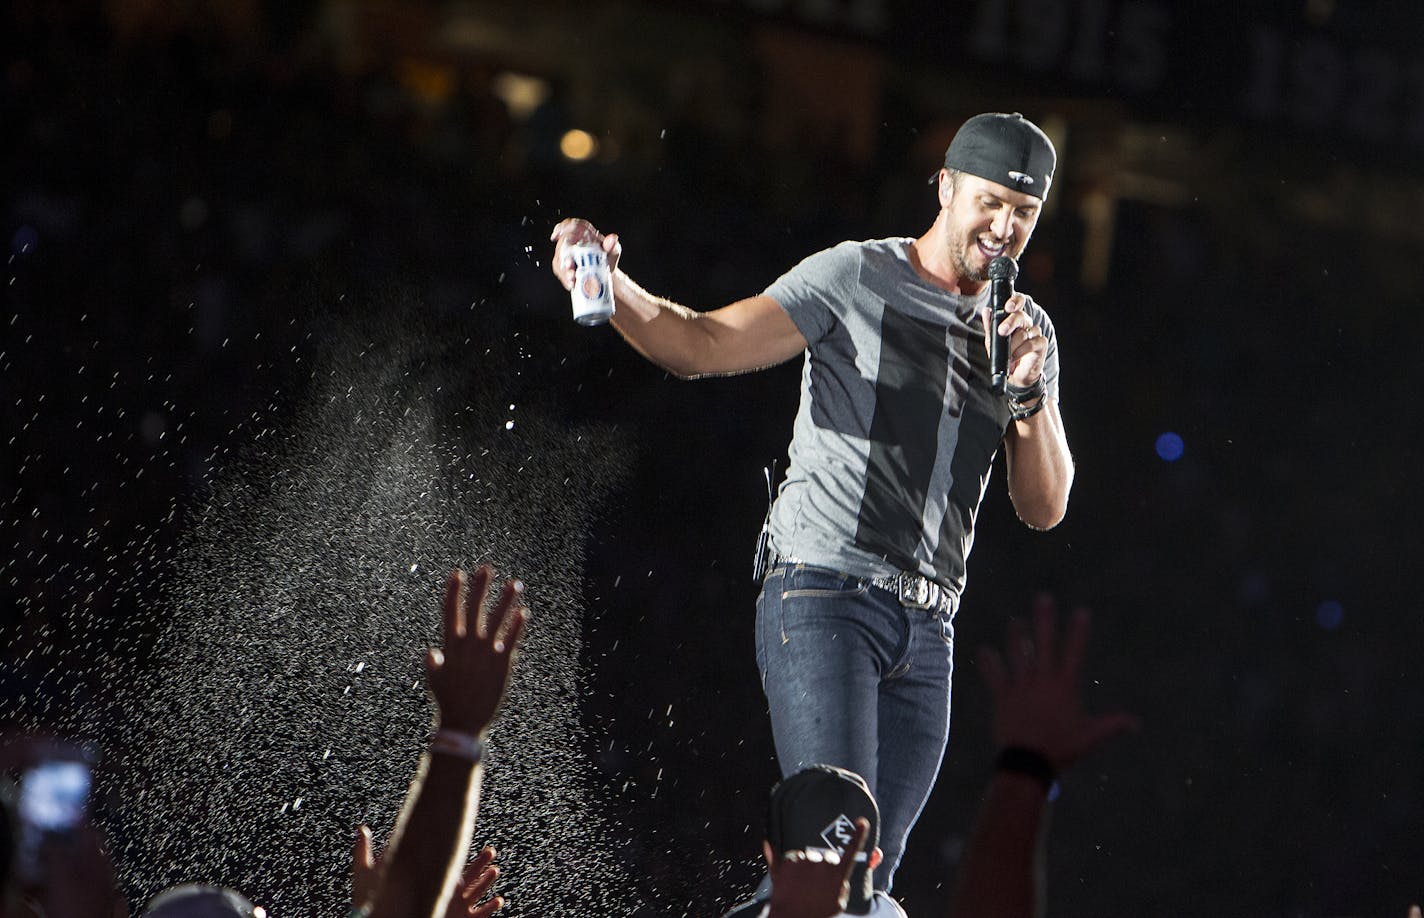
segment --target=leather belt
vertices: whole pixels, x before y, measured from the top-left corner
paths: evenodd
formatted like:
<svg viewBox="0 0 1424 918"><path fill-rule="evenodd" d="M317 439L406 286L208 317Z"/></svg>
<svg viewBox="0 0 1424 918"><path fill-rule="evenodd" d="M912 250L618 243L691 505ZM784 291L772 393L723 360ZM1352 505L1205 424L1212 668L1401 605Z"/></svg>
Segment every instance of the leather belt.
<svg viewBox="0 0 1424 918"><path fill-rule="evenodd" d="M907 572L902 572L894 575L866 578L870 585L892 593L903 607L954 615L957 596L939 584L925 577ZM801 560L789 557L773 556L771 566L807 564Z"/></svg>
<svg viewBox="0 0 1424 918"><path fill-rule="evenodd" d="M955 595L938 584L925 577L905 572L893 576L870 579L871 585L895 594L902 607L939 612L952 615L955 610Z"/></svg>

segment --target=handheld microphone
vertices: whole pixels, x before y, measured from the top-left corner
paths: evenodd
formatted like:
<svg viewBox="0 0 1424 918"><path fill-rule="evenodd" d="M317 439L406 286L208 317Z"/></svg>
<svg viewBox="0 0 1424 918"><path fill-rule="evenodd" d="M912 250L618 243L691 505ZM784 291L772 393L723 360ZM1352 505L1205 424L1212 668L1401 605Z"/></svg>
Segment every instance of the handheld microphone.
<svg viewBox="0 0 1424 918"><path fill-rule="evenodd" d="M988 266L991 290L990 297L992 329L990 335L991 392L1005 394L1007 381L1010 344L1009 338L998 334L997 329L1007 316L1006 305L1015 293L1014 282L1018 274L1018 265L1012 257L1002 255L993 259Z"/></svg>

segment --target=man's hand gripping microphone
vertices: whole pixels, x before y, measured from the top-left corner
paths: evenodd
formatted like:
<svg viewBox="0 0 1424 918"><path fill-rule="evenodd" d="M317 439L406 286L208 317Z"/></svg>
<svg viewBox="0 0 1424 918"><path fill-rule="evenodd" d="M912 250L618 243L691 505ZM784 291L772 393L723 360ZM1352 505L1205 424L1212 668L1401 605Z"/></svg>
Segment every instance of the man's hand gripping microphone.
<svg viewBox="0 0 1424 918"><path fill-rule="evenodd" d="M1007 304L1014 295L1014 282L1018 274L1018 265L1012 257L1000 255L991 261L988 268L991 288L990 298L991 312L990 320L992 324L990 331L991 390L997 394L1005 394L1007 381L1010 346L1009 338L998 333L999 327L1007 317Z"/></svg>

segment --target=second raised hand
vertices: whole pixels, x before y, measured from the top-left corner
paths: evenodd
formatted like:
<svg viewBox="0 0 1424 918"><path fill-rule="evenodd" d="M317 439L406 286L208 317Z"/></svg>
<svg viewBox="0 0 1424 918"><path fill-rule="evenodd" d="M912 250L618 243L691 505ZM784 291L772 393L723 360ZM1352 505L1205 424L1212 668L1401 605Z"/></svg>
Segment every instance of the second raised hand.
<svg viewBox="0 0 1424 918"><path fill-rule="evenodd" d="M1057 638L1056 607L1049 601L1036 608L1033 636L1020 619L1010 619L1006 661L998 652L986 647L979 650L978 663L995 700L995 740L998 747L1023 747L1044 755L1058 771L1066 768L1111 737L1139 726L1138 717L1123 713L1091 715L1084 710L1081 697L1080 676L1090 625L1089 612L1080 609L1073 614L1061 650Z"/></svg>

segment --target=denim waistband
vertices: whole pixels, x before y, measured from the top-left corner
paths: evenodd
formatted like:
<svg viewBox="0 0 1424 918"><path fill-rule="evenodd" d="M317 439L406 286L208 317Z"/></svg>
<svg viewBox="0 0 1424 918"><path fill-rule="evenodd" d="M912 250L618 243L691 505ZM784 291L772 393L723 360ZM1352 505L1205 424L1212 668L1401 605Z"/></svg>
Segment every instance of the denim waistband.
<svg viewBox="0 0 1424 918"><path fill-rule="evenodd" d="M908 572L902 572L894 575L862 578L872 586L893 594L902 607L939 613L953 616L957 607L957 594L926 577ZM793 557L774 556L769 567L812 564ZM853 577L857 575L844 574Z"/></svg>

